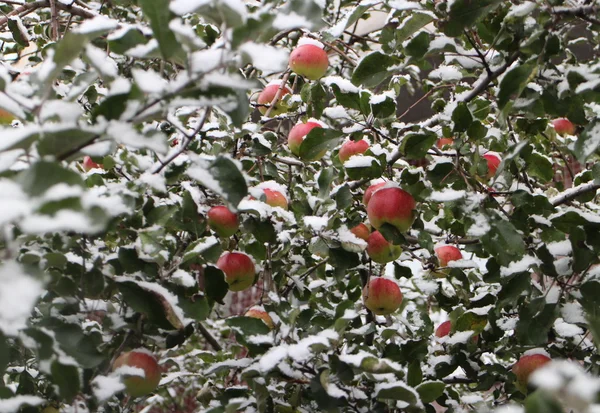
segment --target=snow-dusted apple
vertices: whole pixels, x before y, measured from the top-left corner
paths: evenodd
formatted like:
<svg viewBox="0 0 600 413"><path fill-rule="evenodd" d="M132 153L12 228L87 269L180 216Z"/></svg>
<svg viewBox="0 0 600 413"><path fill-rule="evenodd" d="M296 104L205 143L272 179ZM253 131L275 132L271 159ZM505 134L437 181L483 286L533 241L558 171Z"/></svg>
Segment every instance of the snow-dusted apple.
<svg viewBox="0 0 600 413"><path fill-rule="evenodd" d="M451 322L452 321L448 320L439 325L435 331L435 336L439 338L445 337L445 336L449 335L449 334L451 330Z"/></svg>
<svg viewBox="0 0 600 413"><path fill-rule="evenodd" d="M362 154L366 152L370 145L366 140L362 139L356 141L350 140L345 142L341 147L338 154L339 160L343 163L347 161L351 157L355 155Z"/></svg>
<svg viewBox="0 0 600 413"><path fill-rule="evenodd" d="M448 149L449 147L451 148L454 142L455 141L451 138L441 138L437 140L436 146L440 149Z"/></svg>
<svg viewBox="0 0 600 413"><path fill-rule="evenodd" d="M368 204L374 192L386 185L386 182L381 182L369 186L366 190L363 196L363 203L365 207L369 205Z"/></svg>
<svg viewBox="0 0 600 413"><path fill-rule="evenodd" d="M402 252L402 247L398 245L395 245L387 241L379 231L374 231L368 236L367 243L367 253L372 260L378 263L383 264L397 260L400 256Z"/></svg>
<svg viewBox="0 0 600 413"><path fill-rule="evenodd" d="M237 252L225 252L219 259L216 264L218 268L222 270L231 291L241 291L250 287L255 280L256 274L255 264L249 256L243 253Z"/></svg>
<svg viewBox="0 0 600 413"><path fill-rule="evenodd" d="M406 232L412 225L414 221L416 204L414 198L407 192L397 187L385 187L375 191L368 202L367 209L367 213L371 224L374 228L379 229L385 224L393 225L399 232Z"/></svg>
<svg viewBox="0 0 600 413"><path fill-rule="evenodd" d="M316 122L310 122L296 124L290 131L288 137L288 146L291 152L296 156L300 156L300 147L306 136L309 132L315 128L320 128L323 126ZM326 150L323 150L315 156L307 160L313 161L321 159L326 153Z"/></svg>
<svg viewBox="0 0 600 413"><path fill-rule="evenodd" d="M363 223L359 223L359 224L352 228L350 231L352 233L357 237L365 241L367 241L369 237L370 233L370 231L368 227Z"/></svg>
<svg viewBox="0 0 600 413"><path fill-rule="evenodd" d="M380 315L386 315L395 312L400 306L402 302L403 296L397 283L393 280L381 277L374 278L371 278L368 283L363 289L363 300L365 307L375 314Z"/></svg>
<svg viewBox="0 0 600 413"><path fill-rule="evenodd" d="M489 179L495 176L497 170L502 161L500 155L494 152L488 152L482 156L484 157L482 158L486 159L488 169L488 173L487 178Z"/></svg>
<svg viewBox="0 0 600 413"><path fill-rule="evenodd" d="M463 258L460 250L456 246L450 245L443 245L435 248L435 253L438 259L440 267L447 267L449 262L454 261L460 260Z"/></svg>
<svg viewBox="0 0 600 413"><path fill-rule="evenodd" d="M268 188L263 189L264 197L263 201L272 207L280 207L286 210L288 209L288 201L286 196L280 192L276 190Z"/></svg>
<svg viewBox="0 0 600 413"><path fill-rule="evenodd" d="M92 169L98 169L103 167L102 165L95 162L94 162L90 156L85 156L82 163L83 167L86 171L90 171Z"/></svg>
<svg viewBox="0 0 600 413"><path fill-rule="evenodd" d="M311 80L318 80L325 74L328 68L329 64L327 53L320 47L314 44L303 44L292 51L289 60L289 65L292 71Z"/></svg>
<svg viewBox="0 0 600 413"><path fill-rule="evenodd" d="M113 362L113 371L120 373L127 392L131 397L141 397L155 391L159 384L161 377L161 371L158 362L152 353L145 349L136 349L122 354Z"/></svg>
<svg viewBox="0 0 600 413"><path fill-rule="evenodd" d="M575 134L576 129L574 124L568 119L564 118L560 118L552 121L553 126L557 134L562 135L560 136L567 135L571 135Z"/></svg>
<svg viewBox="0 0 600 413"><path fill-rule="evenodd" d="M225 206L214 206L207 212L207 219L209 227L221 237L226 238L230 237L238 231L239 227L239 222L237 214L233 213Z"/></svg>
<svg viewBox="0 0 600 413"><path fill-rule="evenodd" d="M271 329L275 328L274 327L274 323L270 315L261 307L254 307L250 309L244 314L246 317L250 317L260 319Z"/></svg>
<svg viewBox="0 0 600 413"><path fill-rule="evenodd" d="M529 378L533 372L552 360L546 354L529 354L527 355L523 355L518 361L512 368L513 372L517 378L517 382L522 388L526 388Z"/></svg>
<svg viewBox="0 0 600 413"><path fill-rule="evenodd" d="M280 88L280 84L268 84L259 95L257 99L258 108L260 112L264 115L266 114L273 100L276 96ZM282 104L281 99L286 95L292 92L290 88L284 85L277 101L271 110L269 114L271 116L276 116L287 112L288 109L286 105Z"/></svg>

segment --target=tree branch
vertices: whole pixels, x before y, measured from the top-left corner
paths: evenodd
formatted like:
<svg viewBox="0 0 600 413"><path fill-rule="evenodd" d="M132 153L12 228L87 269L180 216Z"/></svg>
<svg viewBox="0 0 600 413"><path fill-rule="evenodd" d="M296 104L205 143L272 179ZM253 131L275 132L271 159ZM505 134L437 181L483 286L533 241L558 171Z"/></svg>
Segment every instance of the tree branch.
<svg viewBox="0 0 600 413"><path fill-rule="evenodd" d="M222 347L215 338L206 328L201 322L197 323L199 331L206 340L213 348L217 352L222 350L223 348Z"/></svg>
<svg viewBox="0 0 600 413"><path fill-rule="evenodd" d="M570 201L581 195L600 189L600 184L593 182L589 182L567 190L563 192L549 201L554 207L561 205Z"/></svg>
<svg viewBox="0 0 600 413"><path fill-rule="evenodd" d="M51 7L51 0L39 0L34 2L25 4L14 9L14 10L0 18L0 27L6 25L10 17L17 15L22 16L33 12L41 8ZM97 16L97 14L73 5L66 5L60 2L55 2L52 0L55 4L56 9L68 12L74 15L87 19L92 18Z"/></svg>
<svg viewBox="0 0 600 413"><path fill-rule="evenodd" d="M496 79L506 71L519 56L521 52L514 52L508 59L500 68L495 71L493 71L491 75L489 75L468 94L462 101L465 102L469 102L476 97L488 87L490 83Z"/></svg>

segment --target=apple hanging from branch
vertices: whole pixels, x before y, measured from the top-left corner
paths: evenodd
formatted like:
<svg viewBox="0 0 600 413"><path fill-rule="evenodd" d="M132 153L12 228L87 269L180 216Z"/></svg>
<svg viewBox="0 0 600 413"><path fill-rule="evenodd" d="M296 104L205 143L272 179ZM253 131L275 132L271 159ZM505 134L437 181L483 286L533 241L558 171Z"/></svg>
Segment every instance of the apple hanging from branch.
<svg viewBox="0 0 600 413"><path fill-rule="evenodd" d="M365 307L375 314L378 315L387 315L396 311L400 306L402 302L403 296L397 283L393 280L381 277L374 278L371 278L368 283L363 289L362 295Z"/></svg>
<svg viewBox="0 0 600 413"><path fill-rule="evenodd" d="M221 237L226 238L230 237L238 231L239 227L239 222L237 214L233 213L225 206L215 206L210 209L207 214L207 219L209 227Z"/></svg>
<svg viewBox="0 0 600 413"><path fill-rule="evenodd" d="M255 264L249 256L243 253L237 252L226 252L217 261L217 267L222 270L225 275L230 291L241 291L247 289L253 284L256 277L256 273Z"/></svg>
<svg viewBox="0 0 600 413"><path fill-rule="evenodd" d="M136 349L122 354L113 362L113 371L122 374L122 380L126 388L126 392L132 397L139 397L144 396L155 391L159 384L161 377L161 373L159 365L156 359L152 353L145 349ZM140 370L140 374L135 374L127 368L133 368Z"/></svg>

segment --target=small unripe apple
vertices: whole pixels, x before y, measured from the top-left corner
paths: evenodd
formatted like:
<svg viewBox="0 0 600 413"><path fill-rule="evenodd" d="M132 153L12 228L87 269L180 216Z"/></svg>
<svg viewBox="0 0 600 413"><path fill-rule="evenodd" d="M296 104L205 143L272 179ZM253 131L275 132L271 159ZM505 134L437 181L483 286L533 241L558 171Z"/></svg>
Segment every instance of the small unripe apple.
<svg viewBox="0 0 600 413"><path fill-rule="evenodd" d="M0 124L5 125L9 125L13 123L11 122L17 118L11 113L4 109L0 109Z"/></svg>
<svg viewBox="0 0 600 413"><path fill-rule="evenodd" d="M498 153L493 152L489 152L485 154L484 153L483 158L485 158L487 162L488 172L487 178L489 179L495 176L497 170L502 161Z"/></svg>
<svg viewBox="0 0 600 413"><path fill-rule="evenodd" d="M575 125L569 120L565 118L560 118L559 119L555 119L552 123L556 133L562 136L567 135L574 135L576 130Z"/></svg>
<svg viewBox="0 0 600 413"><path fill-rule="evenodd" d="M82 163L83 167L86 171L90 171L92 169L100 169L104 167L102 165L95 162L94 162L90 156L85 156Z"/></svg>
<svg viewBox="0 0 600 413"><path fill-rule="evenodd" d="M289 65L292 71L311 80L318 80L325 74L328 68L329 64L327 53L319 46L312 44L305 44L294 49L290 55L289 61Z"/></svg>
<svg viewBox="0 0 600 413"><path fill-rule="evenodd" d="M241 291L250 287L254 282L256 275L256 271L254 263L248 255L238 252L226 252L217 261L217 267L222 270L231 291Z"/></svg>
<svg viewBox="0 0 600 413"><path fill-rule="evenodd" d="M260 319L271 329L275 328L274 327L274 323L272 319L268 313L263 309L259 307L254 307L250 309L245 313L245 317L250 317Z"/></svg>
<svg viewBox="0 0 600 413"><path fill-rule="evenodd" d="M126 388L126 392L132 397L140 397L148 394L154 391L158 387L161 377L161 370L155 357L150 352L145 349L138 349L121 354L115 361L113 365L113 371L117 371L121 368L126 367L131 367L143 370L144 375L142 376L129 373L123 368L123 383Z"/></svg>
<svg viewBox="0 0 600 413"><path fill-rule="evenodd" d="M435 336L440 338L449 335L449 334L451 330L451 321L449 320L444 322L438 326L435 332Z"/></svg>
<svg viewBox="0 0 600 413"><path fill-rule="evenodd" d="M272 189L266 188L263 190L264 194L264 202L272 207L280 207L286 210L288 209L288 201L285 195L278 191Z"/></svg>
<svg viewBox="0 0 600 413"><path fill-rule="evenodd" d="M339 158L342 163L346 162L351 157L355 155L362 154L367 151L370 145L366 140L361 139L357 141L350 140L345 142L341 147L338 154Z"/></svg>
<svg viewBox="0 0 600 413"><path fill-rule="evenodd" d="M518 361L512 368L513 373L516 375L518 384L523 388L526 388L529 378L533 372L552 360L549 357L543 354L532 354L522 356Z"/></svg>
<svg viewBox="0 0 600 413"><path fill-rule="evenodd" d="M288 145L291 152L296 156L300 156L300 147L303 141L306 136L312 129L317 128L322 128L322 125L316 122L312 122L308 121L310 122L296 124L290 131L288 137ZM326 150L323 150L315 156L307 160L313 161L321 159L326 153Z"/></svg>
<svg viewBox="0 0 600 413"><path fill-rule="evenodd" d="M280 84L270 84L265 87L258 97L257 102L259 106L258 108L261 113L265 115L271 103L277 94L280 87ZM270 112L270 116L276 116L287 112L288 108L280 102L283 96L287 94L291 94L292 90L285 85L282 89L280 96L278 100L275 104Z"/></svg>
<svg viewBox="0 0 600 413"><path fill-rule="evenodd" d="M403 296L397 283L390 279L379 277L375 278L371 278L368 283L363 289L363 293L362 294L365 307L375 314L378 315L386 315L395 312L400 306L402 302Z"/></svg>
<svg viewBox="0 0 600 413"><path fill-rule="evenodd" d="M397 260L400 256L402 252L402 247L398 245L395 245L387 241L379 231L374 231L368 236L367 243L367 253L372 260L378 263L383 264Z"/></svg>
<svg viewBox="0 0 600 413"><path fill-rule="evenodd" d="M452 146L454 141L452 138L441 138L437 141L436 145L439 149L443 149L446 146Z"/></svg>
<svg viewBox="0 0 600 413"><path fill-rule="evenodd" d="M416 204L414 198L407 192L397 187L384 187L374 192L369 201L367 207L367 212L371 225L378 230L385 224L390 224L396 228L401 232L406 232L413 224L415 217L415 210Z"/></svg>
<svg viewBox="0 0 600 413"><path fill-rule="evenodd" d="M438 259L440 267L447 267L449 262L454 261L460 260L463 258L460 249L452 245L443 245L435 248L435 253Z"/></svg>
<svg viewBox="0 0 600 413"><path fill-rule="evenodd" d="M360 223L356 226L349 230L352 233L357 237L365 241L367 241L369 237L370 233L370 231L368 227L363 223Z"/></svg>
<svg viewBox="0 0 600 413"><path fill-rule="evenodd" d="M386 182L379 182L381 183L374 184L368 187L363 196L363 203L365 207L369 205L368 204L374 192L386 185Z"/></svg>
<svg viewBox="0 0 600 413"><path fill-rule="evenodd" d="M236 233L239 228L239 222L237 214L231 212L226 206L215 206L210 209L207 214L207 218L208 224L212 230L216 232L220 237L227 238Z"/></svg>

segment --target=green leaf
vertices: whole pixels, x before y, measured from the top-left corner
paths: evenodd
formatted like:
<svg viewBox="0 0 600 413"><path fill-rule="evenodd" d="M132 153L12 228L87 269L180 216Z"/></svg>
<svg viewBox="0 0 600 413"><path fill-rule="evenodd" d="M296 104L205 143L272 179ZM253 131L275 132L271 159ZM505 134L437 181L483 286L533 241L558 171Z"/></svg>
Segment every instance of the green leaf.
<svg viewBox="0 0 600 413"><path fill-rule="evenodd" d="M348 185L344 183L338 190L335 194L334 198L338 209L343 210L350 206L352 202L352 194L350 189Z"/></svg>
<svg viewBox="0 0 600 413"><path fill-rule="evenodd" d="M416 389L423 403L430 403L434 401L440 397L444 393L445 387L445 383L438 381L430 381L420 384Z"/></svg>
<svg viewBox="0 0 600 413"><path fill-rule="evenodd" d="M545 183L546 183L552 180L554 176L554 172L553 165L548 158L536 152L532 152L532 153L525 157L527 168L529 174L540 179Z"/></svg>
<svg viewBox="0 0 600 413"><path fill-rule="evenodd" d="M418 397L414 389L410 387L399 382L396 382L392 384L385 384L385 387L380 388L376 395L377 400L398 400L406 402L411 405L416 405L418 401Z"/></svg>
<svg viewBox="0 0 600 413"><path fill-rule="evenodd" d="M590 156L594 154L600 145L600 117L597 117L588 124L575 143L574 152L579 162L584 163Z"/></svg>
<svg viewBox="0 0 600 413"><path fill-rule="evenodd" d="M63 351L74 358L84 368L95 368L101 363L105 361L105 356L98 351L98 346L103 344L100 336L95 338L93 336L84 334L80 326L64 322L55 318L47 318L39 323L39 327L45 327L54 332L54 337Z"/></svg>
<svg viewBox="0 0 600 413"><path fill-rule="evenodd" d="M503 220L493 221L491 230L482 237L481 240L484 246L498 261L502 266L508 266L511 261L515 261L521 258L525 252L525 246L522 237L512 223Z"/></svg>
<svg viewBox="0 0 600 413"><path fill-rule="evenodd" d="M447 36L454 37L461 35L464 29L471 26L479 20L480 18L494 10L503 0L457 0L452 3L449 12L448 21L445 25L444 32Z"/></svg>
<svg viewBox="0 0 600 413"><path fill-rule="evenodd" d="M307 135L300 146L299 153L301 159L312 160L319 159L322 154L327 151L336 148L339 144L342 138L342 132L334 129L326 128L313 128Z"/></svg>
<svg viewBox="0 0 600 413"><path fill-rule="evenodd" d="M420 159L424 157L438 139L437 135L429 132L430 133L424 133L410 134L403 139L402 144L402 149L405 155L410 159Z"/></svg>
<svg viewBox="0 0 600 413"><path fill-rule="evenodd" d="M426 31L421 31L419 34L409 41L405 48L406 54L413 57L418 58L422 58L429 49L430 41L430 34Z"/></svg>
<svg viewBox="0 0 600 413"><path fill-rule="evenodd" d="M345 166L345 170L348 176L351 180L368 179L380 178L384 171L386 165L379 160L373 157L366 158L362 156L361 160L365 161L369 159L371 160L371 164L368 166L363 166L361 162L361 164L356 166Z"/></svg>
<svg viewBox="0 0 600 413"><path fill-rule="evenodd" d="M420 361L415 360L408 366L407 379L407 384L413 387L418 385L422 382L423 376L421 365Z"/></svg>
<svg viewBox="0 0 600 413"><path fill-rule="evenodd" d="M172 18L172 14L169 8L170 0L139 0L140 5L144 14L148 17L154 35L159 44L160 51L164 59L168 60L182 52L181 47L175 36L168 26Z"/></svg>
<svg viewBox="0 0 600 413"><path fill-rule="evenodd" d="M4 375L4 373L9 362L10 361L9 348L8 344L4 335L0 331L0 375Z"/></svg>
<svg viewBox="0 0 600 413"><path fill-rule="evenodd" d="M397 28L395 32L395 38L397 45L403 42L419 30L434 20L434 15L422 13L414 11L407 18L403 20Z"/></svg>
<svg viewBox="0 0 600 413"><path fill-rule="evenodd" d="M125 30L119 38L112 37L108 40L108 44L111 52L118 54L124 54L128 50L136 46L143 44L147 44L148 41L139 29L131 27Z"/></svg>
<svg viewBox="0 0 600 413"><path fill-rule="evenodd" d="M53 59L56 65L52 72L52 74L47 80L53 80L59 74L63 67L71 63L74 59L78 57L89 41L89 38L85 35L76 33L72 31L68 31L65 35L59 42L57 45Z"/></svg>
<svg viewBox="0 0 600 413"><path fill-rule="evenodd" d="M384 80L391 75L387 69L397 63L397 59L389 55L387 55L377 51L365 56L354 70L352 77L352 83L356 85L363 85L369 87L373 87L379 85Z"/></svg>
<svg viewBox="0 0 600 413"><path fill-rule="evenodd" d="M46 192L47 189L57 184L67 184L73 186L83 186L83 181L80 175L73 171L63 168L60 164L53 162L40 161L30 166L29 168L17 175L16 179L21 185L24 191L31 196L38 196Z"/></svg>
<svg viewBox="0 0 600 413"><path fill-rule="evenodd" d="M221 270L216 267L208 265L204 269L204 283L205 287L204 291L208 299L223 305L223 299L226 295L229 290L229 286L225 279L225 275Z"/></svg>
<svg viewBox="0 0 600 413"><path fill-rule="evenodd" d="M93 133L77 128L72 128L55 132L47 132L43 134L37 146L40 155L50 155L57 156L62 154L71 152L73 150L81 147L86 143L92 142L97 135Z"/></svg>
<svg viewBox="0 0 600 413"><path fill-rule="evenodd" d="M179 304L183 311L184 311L185 315L197 321L201 321L205 320L208 316L210 312L210 308L208 303L207 298L197 295L189 299L179 296Z"/></svg>
<svg viewBox="0 0 600 413"><path fill-rule="evenodd" d="M530 305L521 307L517 324L515 331L517 339L521 344L530 345L541 345L548 342L548 334L554 322L559 315L559 307L555 304L545 304L545 298L541 298L532 301Z"/></svg>
<svg viewBox="0 0 600 413"><path fill-rule="evenodd" d="M30 43L29 42L27 33L24 26L21 24L21 20L18 16L13 16L8 18L7 23L9 29L15 42L21 46L28 47Z"/></svg>
<svg viewBox="0 0 600 413"><path fill-rule="evenodd" d="M326 92L320 82L317 82L311 85L310 90L308 103L307 110L307 116L318 119L322 117L323 113L328 101ZM244 96L247 101L246 94L244 90ZM248 107L247 103L245 106Z"/></svg>
<svg viewBox="0 0 600 413"><path fill-rule="evenodd" d="M80 390L79 369L75 366L62 364L57 361L54 361L51 366L52 379L54 384L58 386L60 396L64 401L71 402L76 397Z"/></svg>
<svg viewBox="0 0 600 413"><path fill-rule="evenodd" d="M460 102L454 110L452 116L452 120L454 123L454 132L466 132L473 122L473 118L471 113L466 103Z"/></svg>
<svg viewBox="0 0 600 413"><path fill-rule="evenodd" d="M322 169L319 174L317 182L319 187L319 197L323 199L328 197L330 192L330 188L332 183L335 178L335 170L331 167L327 167L329 168Z"/></svg>
<svg viewBox="0 0 600 413"><path fill-rule="evenodd" d="M394 226L390 224L384 223L379 229L379 231L387 241L394 245L400 245L405 244L406 240L402 233Z"/></svg>
<svg viewBox="0 0 600 413"><path fill-rule="evenodd" d="M502 80L499 87L498 98L498 108L503 111L509 102L513 102L518 99L526 86L535 72L537 67L535 61L530 61L514 68L507 73Z"/></svg>
<svg viewBox="0 0 600 413"><path fill-rule="evenodd" d="M242 173L234 161L230 158L226 156L220 155L213 161L209 163L203 163L198 167L191 167L188 171L188 175L215 192L227 201L236 209L243 198L247 196L248 192L246 181Z"/></svg>
<svg viewBox="0 0 600 413"><path fill-rule="evenodd" d="M527 397L524 403L525 407L525 413L563 413L563 410L560 405L552 395L545 392L541 390L538 390Z"/></svg>

